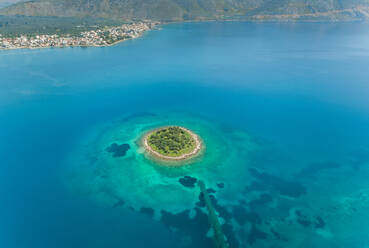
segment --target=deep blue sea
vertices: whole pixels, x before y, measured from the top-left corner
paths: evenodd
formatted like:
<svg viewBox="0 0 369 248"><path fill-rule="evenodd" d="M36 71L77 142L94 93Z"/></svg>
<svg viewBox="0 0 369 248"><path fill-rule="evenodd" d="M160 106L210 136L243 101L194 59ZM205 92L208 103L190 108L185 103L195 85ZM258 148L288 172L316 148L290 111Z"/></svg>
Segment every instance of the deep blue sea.
<svg viewBox="0 0 369 248"><path fill-rule="evenodd" d="M369 248L369 23L286 23L204 22L165 25L137 39L124 42L112 47L17 50L0 51L0 248L49 248L188 247L212 247L205 209L198 204L181 213L178 209L188 209L183 199L193 199L189 189L179 184L171 187L181 176L168 175L151 165L157 173L151 172L150 187L161 185L157 196L140 184L145 176L144 162L132 147L126 162L104 165L104 158L96 154L95 162L86 162L87 170L79 170L74 164L93 159L83 159L82 144L89 155L114 135L105 133L109 125L129 136L134 128L162 121L190 123L201 131L209 127L208 140L223 140L207 150L210 162L222 166L224 177L221 186L212 185L216 179L202 178L217 192L212 194L227 237L231 247L335 247ZM165 195L173 192L173 202L169 203L158 194ZM124 199L115 204L112 198L120 196ZM188 193L188 198L182 198L180 189ZM136 181L135 189L128 188L131 181ZM212 178L219 179L213 170ZM135 206L146 207L140 211Z"/></svg>

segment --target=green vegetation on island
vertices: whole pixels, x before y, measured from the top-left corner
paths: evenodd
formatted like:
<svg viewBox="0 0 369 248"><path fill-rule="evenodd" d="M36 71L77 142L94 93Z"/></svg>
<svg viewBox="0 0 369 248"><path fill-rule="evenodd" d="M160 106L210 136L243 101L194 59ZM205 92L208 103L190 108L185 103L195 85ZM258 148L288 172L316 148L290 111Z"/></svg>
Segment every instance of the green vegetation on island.
<svg viewBox="0 0 369 248"><path fill-rule="evenodd" d="M166 127L156 130L149 134L147 138L148 144L152 150L162 155L172 157L178 157L192 152L196 149L197 143L195 139L190 132L183 128L176 126L169 126L171 127Z"/></svg>

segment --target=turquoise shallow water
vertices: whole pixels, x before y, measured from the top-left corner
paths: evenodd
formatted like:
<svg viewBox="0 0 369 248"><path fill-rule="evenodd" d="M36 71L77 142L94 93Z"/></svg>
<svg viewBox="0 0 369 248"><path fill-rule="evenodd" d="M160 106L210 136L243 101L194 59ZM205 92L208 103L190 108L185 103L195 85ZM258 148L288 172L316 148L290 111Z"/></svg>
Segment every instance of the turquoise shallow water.
<svg viewBox="0 0 369 248"><path fill-rule="evenodd" d="M337 24L256 24L237 22L213 22L168 25L148 33L141 38L105 48L81 48L0 51L0 196L2 200L0 207L0 247L148 247L213 247L204 207L197 187L186 187L179 181L187 176L205 181L231 247L365 247L369 245L367 224L369 217L369 100L369 39L368 24L351 23ZM198 132L206 143L205 153L185 167L168 169L146 158L136 143L142 133L149 128L169 124L181 124ZM116 157L106 150L113 143L130 146L124 156Z"/></svg>

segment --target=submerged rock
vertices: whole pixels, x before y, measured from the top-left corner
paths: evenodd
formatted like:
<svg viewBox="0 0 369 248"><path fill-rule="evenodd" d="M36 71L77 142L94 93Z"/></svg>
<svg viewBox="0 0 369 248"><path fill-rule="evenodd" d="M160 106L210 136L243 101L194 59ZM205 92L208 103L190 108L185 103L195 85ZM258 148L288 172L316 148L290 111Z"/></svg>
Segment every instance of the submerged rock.
<svg viewBox="0 0 369 248"><path fill-rule="evenodd" d="M171 228L174 228L184 233L185 234L190 236L192 240L192 244L191 244L185 248L195 247L210 248L214 247L214 244L212 238L207 237L207 233L210 227L208 220L208 216L202 212L199 208L195 208L196 216L190 219L190 211L188 210L182 212L177 214L173 214L169 212L162 210L161 213L161 217L160 221L164 224Z"/></svg>
<svg viewBox="0 0 369 248"><path fill-rule="evenodd" d="M191 188L195 187L196 181L197 183L197 179L193 177L188 176L184 176L184 177L179 179L179 181L183 186Z"/></svg>
<svg viewBox="0 0 369 248"><path fill-rule="evenodd" d="M240 244L235 234L235 232L234 228L231 224L227 223L222 225L222 229L224 234L227 238L228 243L230 248L236 248L240 247Z"/></svg>
<svg viewBox="0 0 369 248"><path fill-rule="evenodd" d="M117 208L123 206L125 203L125 201L121 199L119 199L113 206L113 208Z"/></svg>
<svg viewBox="0 0 369 248"><path fill-rule="evenodd" d="M288 242L288 239L278 232L272 228L270 230L274 237L278 240L279 240L283 241Z"/></svg>
<svg viewBox="0 0 369 248"><path fill-rule="evenodd" d="M209 194L216 193L216 190L212 189L213 188L208 188L207 191Z"/></svg>
<svg viewBox="0 0 369 248"><path fill-rule="evenodd" d="M267 194L261 194L258 199L257 199L250 201L250 207L251 209L255 209L261 206L264 206L271 202L272 202L273 199L271 195Z"/></svg>
<svg viewBox="0 0 369 248"><path fill-rule="evenodd" d="M223 183L217 183L218 188L224 188L225 184Z"/></svg>
<svg viewBox="0 0 369 248"><path fill-rule="evenodd" d="M296 210L295 212L297 217L297 222L301 225L305 227L310 227L312 223L307 216L303 214L300 210Z"/></svg>
<svg viewBox="0 0 369 248"><path fill-rule="evenodd" d="M316 220L314 224L315 228L319 229L317 228L320 228L321 229L325 227L325 225L326 225L324 220L319 216L318 217L317 215Z"/></svg>
<svg viewBox="0 0 369 248"><path fill-rule="evenodd" d="M247 209L240 205L238 205L232 207L232 215L238 224L243 225L248 222L254 224L252 225L261 224L262 220L260 216L256 213L247 211Z"/></svg>
<svg viewBox="0 0 369 248"><path fill-rule="evenodd" d="M285 180L285 179L272 175L265 172L260 172L254 168L250 168L249 171L252 176L258 180L260 184L257 184L259 188L259 189L272 191L276 191L282 195L297 198L304 194L307 192L305 187L298 182L294 181ZM255 188L255 185L252 186Z"/></svg>
<svg viewBox="0 0 369 248"><path fill-rule="evenodd" d="M198 198L199 198L199 200L196 204L197 206L203 208L201 207L206 207L205 201L204 199L204 195L201 191Z"/></svg>
<svg viewBox="0 0 369 248"><path fill-rule="evenodd" d="M143 207L140 209L140 212L149 216L152 217L154 216L155 210L153 208Z"/></svg>
<svg viewBox="0 0 369 248"><path fill-rule="evenodd" d="M254 225L252 225L252 227L248 235L248 236L247 240L250 245L252 245L259 239L263 240L267 239L268 235L267 233L260 230Z"/></svg>
<svg viewBox="0 0 369 248"><path fill-rule="evenodd" d="M307 178L316 176L320 172L324 170L332 169L336 169L341 168L341 164L333 161L328 161L324 162L314 163L307 167L303 168L300 172L296 174L296 178Z"/></svg>
<svg viewBox="0 0 369 248"><path fill-rule="evenodd" d="M106 151L110 153L113 153L112 157L121 157L125 156L127 152L130 148L130 146L129 144L125 144L119 145L117 143L113 143L113 144L106 148Z"/></svg>

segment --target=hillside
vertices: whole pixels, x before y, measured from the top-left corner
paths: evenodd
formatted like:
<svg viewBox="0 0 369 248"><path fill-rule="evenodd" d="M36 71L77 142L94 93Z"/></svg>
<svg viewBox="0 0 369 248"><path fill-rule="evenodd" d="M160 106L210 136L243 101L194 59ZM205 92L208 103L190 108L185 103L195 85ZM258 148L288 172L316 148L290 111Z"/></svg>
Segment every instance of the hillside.
<svg viewBox="0 0 369 248"><path fill-rule="evenodd" d="M35 16L31 17L25 16L0 16L0 35L8 37L15 37L21 34L25 34L33 36L35 35L52 34L56 34L60 35L67 34L77 35L85 31L102 28L108 26L108 27L117 26L124 24L123 21L100 18L82 17L83 18L75 17L41 17Z"/></svg>
<svg viewBox="0 0 369 248"><path fill-rule="evenodd" d="M11 5L17 3L15 2L19 2L19 0L0 0L0 8L4 8Z"/></svg>
<svg viewBox="0 0 369 248"><path fill-rule="evenodd" d="M276 20L358 20L369 19L369 0L36 0L15 4L0 10L0 14L9 15L79 17L91 16L95 17L133 19L147 19L164 21L218 19Z"/></svg>

